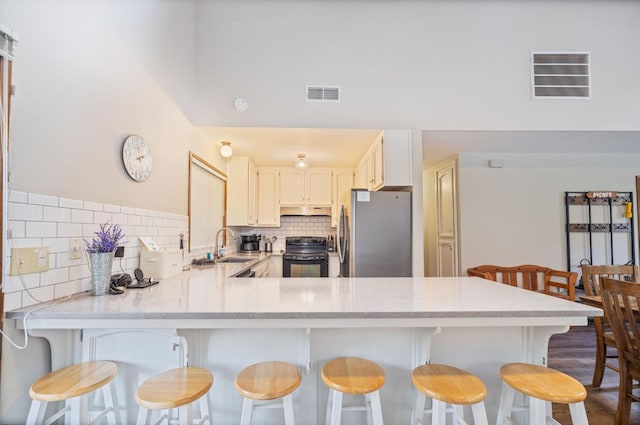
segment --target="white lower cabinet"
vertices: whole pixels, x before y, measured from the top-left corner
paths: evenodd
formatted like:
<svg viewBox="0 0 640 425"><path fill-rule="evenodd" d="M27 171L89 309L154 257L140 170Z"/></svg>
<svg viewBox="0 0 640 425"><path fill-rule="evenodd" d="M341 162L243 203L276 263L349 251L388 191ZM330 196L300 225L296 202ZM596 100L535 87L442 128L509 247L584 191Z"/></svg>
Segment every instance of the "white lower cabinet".
<svg viewBox="0 0 640 425"><path fill-rule="evenodd" d="M329 258L328 277L330 278L337 277L340 273L340 265L339 258L337 254L329 254Z"/></svg>
<svg viewBox="0 0 640 425"><path fill-rule="evenodd" d="M269 259L269 277L273 277L278 278L282 277L283 270L282 263L282 255L276 254L272 254Z"/></svg>

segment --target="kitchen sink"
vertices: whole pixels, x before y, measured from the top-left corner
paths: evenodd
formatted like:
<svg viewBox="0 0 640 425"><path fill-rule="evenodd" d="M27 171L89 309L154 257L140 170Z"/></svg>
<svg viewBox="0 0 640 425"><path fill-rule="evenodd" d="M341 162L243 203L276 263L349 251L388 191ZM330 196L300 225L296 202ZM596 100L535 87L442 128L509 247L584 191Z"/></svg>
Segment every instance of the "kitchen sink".
<svg viewBox="0 0 640 425"><path fill-rule="evenodd" d="M217 262L215 263L241 263L248 262L252 260L252 258L240 257L224 257L215 261Z"/></svg>

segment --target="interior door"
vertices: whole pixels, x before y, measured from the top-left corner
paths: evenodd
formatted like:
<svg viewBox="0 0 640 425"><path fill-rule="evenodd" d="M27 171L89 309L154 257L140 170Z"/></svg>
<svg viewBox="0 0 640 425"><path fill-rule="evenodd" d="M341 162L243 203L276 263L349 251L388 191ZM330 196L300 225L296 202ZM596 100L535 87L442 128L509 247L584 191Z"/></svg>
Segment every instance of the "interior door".
<svg viewBox="0 0 640 425"><path fill-rule="evenodd" d="M456 161L451 161L436 170L436 186L437 232L436 273L438 277L447 277L458 276L458 268L459 256L458 252L457 209L456 182Z"/></svg>

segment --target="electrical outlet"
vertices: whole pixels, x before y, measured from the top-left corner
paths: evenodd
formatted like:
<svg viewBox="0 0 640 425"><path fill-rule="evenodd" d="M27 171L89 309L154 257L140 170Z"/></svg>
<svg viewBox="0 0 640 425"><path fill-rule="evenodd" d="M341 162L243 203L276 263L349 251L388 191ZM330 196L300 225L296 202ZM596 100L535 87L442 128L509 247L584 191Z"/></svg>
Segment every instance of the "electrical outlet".
<svg viewBox="0 0 640 425"><path fill-rule="evenodd" d="M75 259L80 259L82 256L83 243L82 239L70 239L69 242L69 258L70 260Z"/></svg>
<svg viewBox="0 0 640 425"><path fill-rule="evenodd" d="M28 248L11 248L11 260L10 275L15 276L15 275L42 272L49 270L49 247L32 247Z"/></svg>

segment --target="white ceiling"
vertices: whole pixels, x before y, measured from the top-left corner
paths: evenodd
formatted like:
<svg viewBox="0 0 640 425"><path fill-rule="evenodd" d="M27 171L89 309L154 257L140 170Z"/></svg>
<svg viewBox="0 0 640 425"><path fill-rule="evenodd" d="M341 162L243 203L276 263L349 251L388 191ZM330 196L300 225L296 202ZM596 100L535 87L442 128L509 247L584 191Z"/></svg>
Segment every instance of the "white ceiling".
<svg viewBox="0 0 640 425"><path fill-rule="evenodd" d="M257 166L292 166L299 152L305 154L311 167L354 167L381 130L377 129L335 129L214 127L202 129L209 140L230 141L235 156L250 156ZM640 153L640 132L634 131L470 131L448 130L426 130L422 132L423 162L426 166L435 164L448 157L463 152L518 153Z"/></svg>
<svg viewBox="0 0 640 425"><path fill-rule="evenodd" d="M305 154L310 166L317 167L337 167L354 168L367 149L379 134L381 130L377 129L316 129L294 128L248 128L216 127L203 129L208 140L230 141L234 156L248 156L253 160L256 166L293 166L298 154Z"/></svg>

